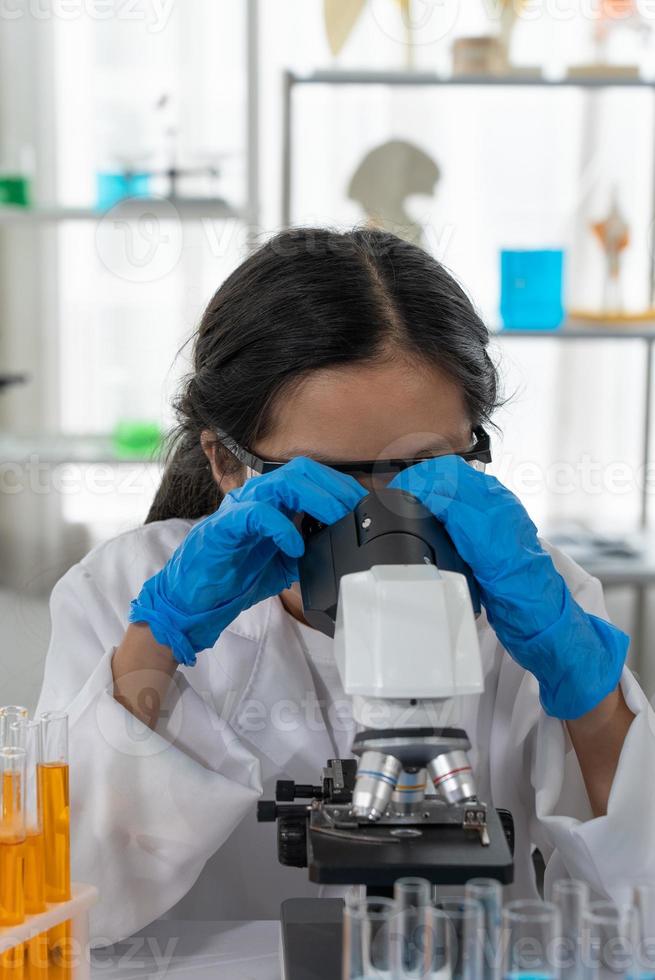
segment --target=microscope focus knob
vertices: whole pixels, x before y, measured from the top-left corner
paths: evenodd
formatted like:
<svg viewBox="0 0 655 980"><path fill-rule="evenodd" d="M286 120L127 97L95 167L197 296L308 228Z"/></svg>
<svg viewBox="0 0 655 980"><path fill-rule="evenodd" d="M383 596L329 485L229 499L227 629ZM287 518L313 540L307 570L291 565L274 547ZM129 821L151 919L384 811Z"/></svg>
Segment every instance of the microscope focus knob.
<svg viewBox="0 0 655 980"><path fill-rule="evenodd" d="M259 801L257 805L257 822L275 822L278 815L278 808L275 801L265 800L263 801Z"/></svg>
<svg viewBox="0 0 655 980"><path fill-rule="evenodd" d="M307 866L307 817L306 813L302 815L280 811L278 819L278 859L282 865L302 868Z"/></svg>
<svg viewBox="0 0 655 980"><path fill-rule="evenodd" d="M497 813L499 817L508 846L512 857L514 856L515 846L515 838L514 821L511 812L505 809L497 809Z"/></svg>
<svg viewBox="0 0 655 980"><path fill-rule="evenodd" d="M296 799L323 799L323 794L322 787L309 784L298 784L292 780L278 780L276 784L276 800L279 802L290 802Z"/></svg>

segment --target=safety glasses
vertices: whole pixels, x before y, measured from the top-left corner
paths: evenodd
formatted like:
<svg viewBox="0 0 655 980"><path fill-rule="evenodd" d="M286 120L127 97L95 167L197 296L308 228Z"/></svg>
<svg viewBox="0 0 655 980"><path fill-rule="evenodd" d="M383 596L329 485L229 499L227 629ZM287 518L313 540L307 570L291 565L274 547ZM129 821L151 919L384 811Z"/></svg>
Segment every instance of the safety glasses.
<svg viewBox="0 0 655 980"><path fill-rule="evenodd" d="M339 472L347 474L362 482L372 480L388 483L399 473L408 468L426 460L445 455L456 455L478 469L484 469L485 465L491 462L491 446L489 434L481 427L477 427L472 431L473 441L471 446L468 450L452 453L440 453L426 457L346 461L326 461L325 465ZM239 462L260 474L269 473L283 466L289 460L276 460L264 459L238 443L221 430L215 430L217 436L222 444Z"/></svg>

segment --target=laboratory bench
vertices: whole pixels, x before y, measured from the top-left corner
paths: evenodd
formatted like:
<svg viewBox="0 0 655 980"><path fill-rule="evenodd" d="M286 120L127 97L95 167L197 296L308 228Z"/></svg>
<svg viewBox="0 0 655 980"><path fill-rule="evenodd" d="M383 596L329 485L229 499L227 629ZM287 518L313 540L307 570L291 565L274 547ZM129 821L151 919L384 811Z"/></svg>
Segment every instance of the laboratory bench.
<svg viewBox="0 0 655 980"><path fill-rule="evenodd" d="M281 974L279 951L280 924L277 920L220 922L190 921L160 919L122 943L92 952L91 980L150 980L156 978L192 978L196 980L280 980Z"/></svg>

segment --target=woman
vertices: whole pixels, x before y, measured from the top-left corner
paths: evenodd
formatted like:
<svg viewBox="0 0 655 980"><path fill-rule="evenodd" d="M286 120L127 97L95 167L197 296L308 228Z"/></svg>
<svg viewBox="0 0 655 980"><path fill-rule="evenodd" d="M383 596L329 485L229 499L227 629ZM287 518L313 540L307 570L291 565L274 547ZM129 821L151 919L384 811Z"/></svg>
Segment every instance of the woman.
<svg viewBox="0 0 655 980"><path fill-rule="evenodd" d="M63 577L52 596L52 635L40 708L70 711L75 878L99 884L101 896L93 924L97 943L125 937L173 907L181 918L251 919L276 917L283 897L316 894L305 872L278 866L273 827L255 821L255 803L281 776L311 782L331 755L349 756L353 725L327 639L303 622L296 563L304 547L293 518L304 511L328 523L343 517L367 491L347 461L405 458L409 463L391 481L420 498L444 524L480 583L485 612L477 623L486 682L483 695L463 698L463 724L473 743L471 755L481 798L513 812L516 831L514 896L536 896L531 853L536 845L546 859L546 883L565 875L586 878L596 891L620 898L633 881L655 871L652 715L645 697L624 666L628 638L608 623L599 584L568 559L542 544L522 505L496 481L470 465L480 454L481 429L497 403L497 377L487 352L488 332L463 292L443 268L421 249L384 232L295 229L278 235L245 261L220 287L203 317L196 339L194 368L178 401L179 435L146 524L99 547Z"/></svg>

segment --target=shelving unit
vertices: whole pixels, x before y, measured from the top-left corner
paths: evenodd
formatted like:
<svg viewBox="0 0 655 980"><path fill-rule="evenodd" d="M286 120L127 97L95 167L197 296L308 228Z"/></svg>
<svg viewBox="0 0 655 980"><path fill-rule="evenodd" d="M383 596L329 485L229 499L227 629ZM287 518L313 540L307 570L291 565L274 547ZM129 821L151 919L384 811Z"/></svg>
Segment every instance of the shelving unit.
<svg viewBox="0 0 655 980"><path fill-rule="evenodd" d="M287 227L291 221L291 195L293 174L291 149L293 136L293 94L296 87L309 85L415 87L482 87L486 88L527 87L560 90L566 88L597 90L610 88L655 90L655 79L623 77L598 77L590 75L585 77L553 79L516 72L508 75L460 76L444 76L433 72L406 71L323 70L301 75L289 70L283 76L282 222Z"/></svg>
<svg viewBox="0 0 655 980"><path fill-rule="evenodd" d="M157 457L120 455L116 450L114 441L110 435L84 434L78 434L47 436L36 434L32 436L14 436L0 433L0 460L4 462L11 461L12 464L29 466L35 457L39 464L55 467L63 464L123 466L149 465L160 466L161 462Z"/></svg>
<svg viewBox="0 0 655 980"><path fill-rule="evenodd" d="M40 206L33 209L16 207L0 206L0 226L17 224L22 225L54 223L68 221L99 221L109 212L113 217L128 220L141 217L145 212L165 219L169 217L173 207L179 219L194 221L205 218L219 220L246 220L246 213L237 209L220 199L129 198L118 203L107 212L80 207Z"/></svg>
<svg viewBox="0 0 655 980"><path fill-rule="evenodd" d="M63 225L112 221L136 222L145 217L188 223L237 222L244 228L243 240L249 249L257 242L260 230L259 171L259 0L244 0L244 30L242 35L245 97L244 201L235 203L216 196L129 198L103 212L92 206L63 205L52 199L56 191L54 186L45 189L46 199L29 208L0 205L0 251L39 258L32 265L46 284L49 297L45 309L38 309L38 300L30 297L35 310L24 314L26 322L38 322L46 339L46 345L33 344L31 350L25 345L25 364L21 355L10 360L13 366L37 378L44 364L53 363L58 356L58 323L56 317L56 272L60 255L56 230ZM42 425L45 430L57 411L58 395L56 382L51 380L37 390L32 415L26 424L26 431L38 431Z"/></svg>
<svg viewBox="0 0 655 980"><path fill-rule="evenodd" d="M222 124L211 137L198 133L198 139L228 144L238 137L239 173L230 184L207 185L193 198L139 198L123 201L104 213L93 207L90 188L87 207L62 204L58 180L57 105L59 86L54 84L59 54L55 49L56 24L36 26L33 18L25 18L15 46L4 45L1 76L9 110L3 117L3 136L19 145L35 144L41 166L35 181L35 206L28 209L0 206L0 273L4 286L1 330L3 347L0 365L6 372L29 374L29 385L22 394L0 396L0 464L8 475L0 513L1 581L7 589L28 588L47 594L57 578L88 549L86 506L81 503L79 522L64 505L64 491L45 473L33 478L43 463L51 471L65 463L85 471L96 469L100 480L105 467L128 479L135 490L134 500L150 489L149 477L161 465L147 457L129 459L119 455L109 432L93 436L61 432L59 420L62 402L63 326L60 289L70 287L77 258L74 249L63 253L61 244L84 239L88 250L79 264L85 268L94 261L94 231L107 230L102 244L121 262L127 241L148 245L152 220L139 239L112 225L119 220L135 232L142 217L154 218L169 236L174 222L182 226L175 239L189 249L183 256L190 274L180 288L180 302L195 316L196 289L201 280L193 250L202 246L205 259L212 248L223 261L222 247L251 249L258 240L260 228L259 175L259 0L243 0L229 17L236 31L226 43L238 48L233 61L241 76L237 87L239 126L233 131ZM128 277L117 283L117 318L143 300ZM175 86L175 72L162 62L162 90ZM22 112L15 92L9 97L14 73L22 73L16 88L26 100ZM93 425L82 410L70 423L80 429ZM218 119L223 93L214 91L215 107L207 107ZM103 266L102 246L98 252L100 277L113 271ZM180 66L183 98L189 67ZM100 495L96 506L101 523L106 517ZM33 66L23 87L22 74L25 64ZM101 331L106 321L99 315L93 326ZM211 77L225 77L210 64ZM80 355L80 372L90 373ZM102 297L112 300L110 283ZM217 46L208 38L208 56ZM103 301L90 297L97 311ZM99 160L90 150L91 168ZM84 474L80 486L83 493L88 485ZM69 467L63 467L61 477L66 482ZM15 493L14 483L27 489ZM41 493L41 478L49 491ZM153 329L153 346L160 341ZM85 69L76 65L76 76Z"/></svg>
<svg viewBox="0 0 655 980"><path fill-rule="evenodd" d="M644 418L642 443L641 464L645 474L651 463L651 443L653 396L653 349L655 345L655 329L631 329L570 327L566 326L555 330L497 330L491 336L501 342L510 339L550 339L557 342L576 341L596 342L626 340L641 341L645 347L644 379L645 391ZM641 489L640 510L640 528L645 531L648 521L648 489L645 480ZM655 581L655 553L653 559L653 581Z"/></svg>

